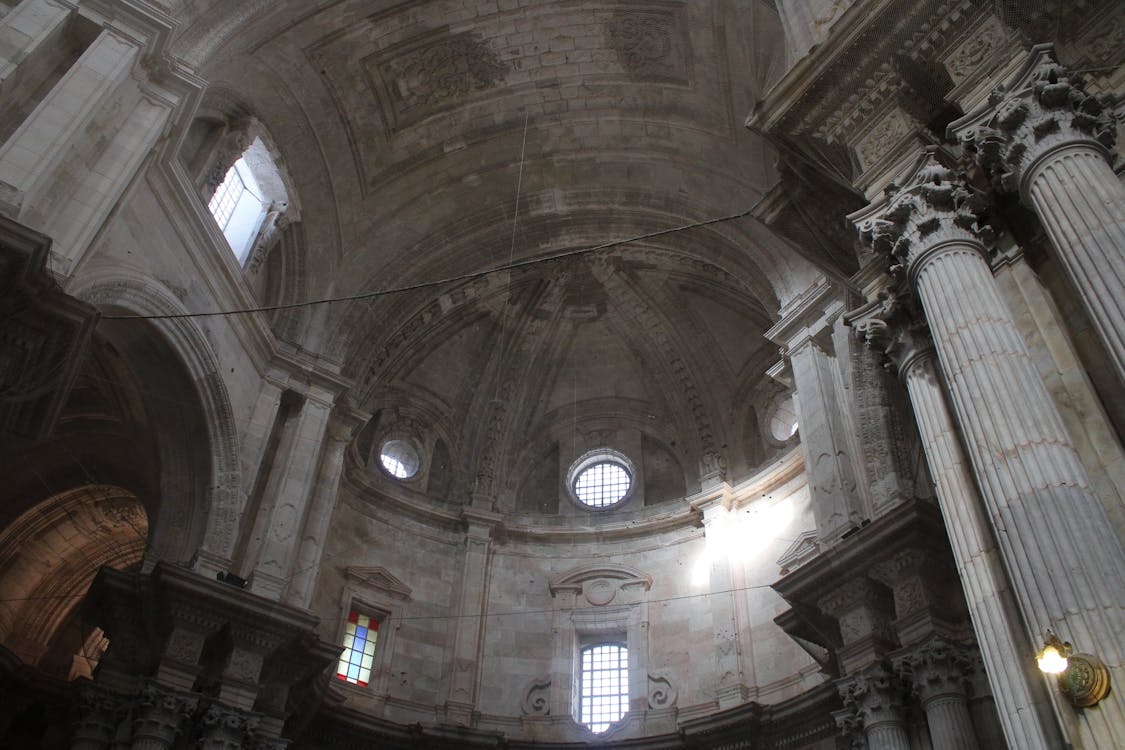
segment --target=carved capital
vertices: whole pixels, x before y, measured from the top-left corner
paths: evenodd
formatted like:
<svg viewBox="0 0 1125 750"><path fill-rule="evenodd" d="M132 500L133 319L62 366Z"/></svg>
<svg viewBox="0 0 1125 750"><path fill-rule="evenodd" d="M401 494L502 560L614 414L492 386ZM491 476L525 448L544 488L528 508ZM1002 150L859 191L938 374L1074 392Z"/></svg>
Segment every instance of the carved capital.
<svg viewBox="0 0 1125 750"><path fill-rule="evenodd" d="M995 232L989 223L990 200L986 195L968 185L964 178L953 169L951 158L933 146L923 153L908 177L899 184L888 185L885 197L848 217L858 229L862 240L870 250L886 259L887 271L893 278L901 279L904 273L912 279L933 251L947 244L970 245L983 251L995 238Z"/></svg>
<svg viewBox="0 0 1125 750"><path fill-rule="evenodd" d="M244 740L257 729L259 721L258 717L248 713L213 703L203 715L201 722L203 729L203 738L199 745L202 750L241 750Z"/></svg>
<svg viewBox="0 0 1125 750"><path fill-rule="evenodd" d="M152 683L147 683L137 698L133 721L133 737L150 739L169 747L173 744L184 720L188 718L196 708L198 700L196 696L182 694L167 690Z"/></svg>
<svg viewBox="0 0 1125 750"><path fill-rule="evenodd" d="M856 578L844 584L820 599L818 605L821 610L838 621L841 637L846 645L866 638L872 638L889 642L894 640L891 624L893 610L889 593L881 586L866 578Z"/></svg>
<svg viewBox="0 0 1125 750"><path fill-rule="evenodd" d="M846 709L852 715L852 726L856 721L867 730L882 724L903 722L908 690L898 675L884 665L878 664L862 672L837 682L837 688Z"/></svg>
<svg viewBox="0 0 1125 750"><path fill-rule="evenodd" d="M124 697L92 683L83 687L79 696L73 738L74 746L107 746L114 735L128 708L128 701Z"/></svg>
<svg viewBox="0 0 1125 750"><path fill-rule="evenodd" d="M949 697L965 696L973 666L972 650L966 646L941 637L936 637L914 648L907 653L897 656L894 660L895 669L912 688L924 705L934 699Z"/></svg>
<svg viewBox="0 0 1125 750"><path fill-rule="evenodd" d="M1025 193L1025 179L1033 167L1045 156L1061 147L1082 143L1091 145L1108 154L1115 141L1115 120L1111 104L1085 92L1083 79L1060 65L1052 45L1039 45L1033 49L1026 64L1009 83L994 90L987 106L951 124L948 132L958 137L989 175L997 190Z"/></svg>
<svg viewBox="0 0 1125 750"><path fill-rule="evenodd" d="M917 363L922 361L928 356L934 356L935 352L928 326L913 297L901 288L897 291L884 291L873 301L846 314L845 320L869 347L881 353L885 359L885 366L894 369L901 378Z"/></svg>

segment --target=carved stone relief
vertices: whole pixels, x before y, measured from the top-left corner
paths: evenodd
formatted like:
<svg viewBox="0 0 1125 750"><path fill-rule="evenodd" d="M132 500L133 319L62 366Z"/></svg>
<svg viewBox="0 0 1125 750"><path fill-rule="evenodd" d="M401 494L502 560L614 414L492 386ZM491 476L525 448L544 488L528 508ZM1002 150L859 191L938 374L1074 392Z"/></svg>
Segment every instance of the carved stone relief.
<svg viewBox="0 0 1125 750"><path fill-rule="evenodd" d="M530 681L524 691L524 697L520 704L523 715L542 716L550 715L550 693L551 681L549 677L540 677Z"/></svg>
<svg viewBox="0 0 1125 750"><path fill-rule="evenodd" d="M449 105L477 93L490 89L504 81L509 68L486 41L470 33L451 34L443 31L390 48L369 62L371 72L378 83L378 94L389 116L391 130L397 130L437 113Z"/></svg>
<svg viewBox="0 0 1125 750"><path fill-rule="evenodd" d="M650 81L686 82L687 43L681 31L681 20L676 12L658 9L630 10L617 12L607 25L606 30L609 43L614 50L623 69L635 80Z"/></svg>
<svg viewBox="0 0 1125 750"><path fill-rule="evenodd" d="M675 707L678 697L678 692L672 684L669 673L662 671L648 673L648 687L647 692L649 709L663 709Z"/></svg>

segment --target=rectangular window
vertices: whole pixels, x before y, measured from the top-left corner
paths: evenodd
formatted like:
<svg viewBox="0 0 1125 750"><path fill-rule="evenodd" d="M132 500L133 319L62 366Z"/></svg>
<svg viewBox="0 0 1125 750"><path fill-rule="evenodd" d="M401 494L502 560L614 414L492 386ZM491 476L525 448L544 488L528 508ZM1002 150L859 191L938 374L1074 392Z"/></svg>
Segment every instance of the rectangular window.
<svg viewBox="0 0 1125 750"><path fill-rule="evenodd" d="M225 231L246 188L236 164L229 169L223 181L217 189L208 206L217 223L221 229Z"/></svg>
<svg viewBox="0 0 1125 750"><path fill-rule="evenodd" d="M584 648L581 653L580 698L580 721L596 733L601 733L622 718L628 710L629 687L628 682L628 650L624 645L603 643Z"/></svg>
<svg viewBox="0 0 1125 750"><path fill-rule="evenodd" d="M338 664L337 677L350 683L366 687L370 680L379 625L379 621L369 616L352 610L349 615L345 628L343 643L344 650Z"/></svg>

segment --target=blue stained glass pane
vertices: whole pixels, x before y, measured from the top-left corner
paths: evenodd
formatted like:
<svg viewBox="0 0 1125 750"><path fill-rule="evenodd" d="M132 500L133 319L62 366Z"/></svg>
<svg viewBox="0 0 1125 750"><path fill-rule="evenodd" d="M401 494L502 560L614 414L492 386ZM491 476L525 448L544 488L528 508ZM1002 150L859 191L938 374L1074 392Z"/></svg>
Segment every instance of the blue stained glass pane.
<svg viewBox="0 0 1125 750"><path fill-rule="evenodd" d="M368 629L365 627L357 627L356 631L356 635L357 639L363 638L365 639L367 635Z"/></svg>

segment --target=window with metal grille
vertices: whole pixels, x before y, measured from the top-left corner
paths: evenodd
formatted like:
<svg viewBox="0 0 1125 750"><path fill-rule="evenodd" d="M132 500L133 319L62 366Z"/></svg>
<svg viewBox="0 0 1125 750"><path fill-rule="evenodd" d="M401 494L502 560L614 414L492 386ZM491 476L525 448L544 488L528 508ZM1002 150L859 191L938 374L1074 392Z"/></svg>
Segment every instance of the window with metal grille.
<svg viewBox="0 0 1125 750"><path fill-rule="evenodd" d="M239 202L247 189L236 164L229 169L223 181L215 192L209 203L208 207L220 228L225 232Z"/></svg>
<svg viewBox="0 0 1125 750"><path fill-rule="evenodd" d="M580 721L595 733L601 733L623 717L628 709L628 648L620 644L599 644L583 648L581 654L580 697Z"/></svg>
<svg viewBox="0 0 1125 750"><path fill-rule="evenodd" d="M574 483L574 492L579 501L588 506L598 508L608 507L621 501L627 494L631 486L631 475L622 465L612 462L600 462L583 469L577 476Z"/></svg>
<svg viewBox="0 0 1125 750"><path fill-rule="evenodd" d="M344 650L338 662L337 677L350 683L366 687L370 680L372 666L374 658L379 622L370 616L351 610L345 628L343 643Z"/></svg>

